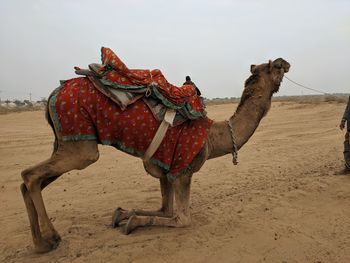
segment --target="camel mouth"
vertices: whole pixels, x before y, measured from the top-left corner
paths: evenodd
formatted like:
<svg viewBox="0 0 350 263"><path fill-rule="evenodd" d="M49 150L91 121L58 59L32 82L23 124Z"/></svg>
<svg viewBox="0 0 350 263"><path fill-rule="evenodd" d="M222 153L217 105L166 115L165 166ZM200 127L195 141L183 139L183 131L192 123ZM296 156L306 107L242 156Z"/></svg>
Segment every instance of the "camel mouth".
<svg viewBox="0 0 350 263"><path fill-rule="evenodd" d="M283 68L284 69L284 73L285 73L289 72L290 66L290 65L287 61L286 64Z"/></svg>
<svg viewBox="0 0 350 263"><path fill-rule="evenodd" d="M290 72L289 71L290 67L290 63L289 63L285 60L283 58L279 58L277 59L273 62L273 66L278 69L283 69L284 73Z"/></svg>

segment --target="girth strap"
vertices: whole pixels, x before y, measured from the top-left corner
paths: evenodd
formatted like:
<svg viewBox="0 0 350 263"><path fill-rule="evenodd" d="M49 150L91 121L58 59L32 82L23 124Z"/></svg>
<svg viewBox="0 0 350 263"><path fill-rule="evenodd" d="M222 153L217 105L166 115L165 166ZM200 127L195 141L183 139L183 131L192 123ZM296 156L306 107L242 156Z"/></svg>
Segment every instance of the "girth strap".
<svg viewBox="0 0 350 263"><path fill-rule="evenodd" d="M172 125L176 114L176 111L168 108L165 114L164 118L159 127L153 139L145 153L143 157L143 161L148 162L150 159L154 154L159 147L161 143L164 138L166 133L169 126L170 125Z"/></svg>

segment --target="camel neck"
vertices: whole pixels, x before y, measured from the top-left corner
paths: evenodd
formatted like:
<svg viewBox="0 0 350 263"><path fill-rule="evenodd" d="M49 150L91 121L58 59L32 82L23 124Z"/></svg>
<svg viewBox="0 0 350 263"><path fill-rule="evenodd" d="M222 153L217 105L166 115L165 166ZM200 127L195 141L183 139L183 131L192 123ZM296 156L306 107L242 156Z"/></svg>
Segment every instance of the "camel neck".
<svg viewBox="0 0 350 263"><path fill-rule="evenodd" d="M265 116L269 109L271 104L271 94L256 94L245 100L244 104L239 106L236 112L230 119L233 129L235 135L236 143L237 148L240 149L249 139L253 134L258 126L263 117Z"/></svg>
<svg viewBox="0 0 350 263"><path fill-rule="evenodd" d="M245 91L234 115L229 120L232 126L234 135L235 137L237 149L240 149L249 139L253 135L261 120L265 115L269 109L271 104L271 93L268 92L269 89L263 88L258 85L254 87L246 87ZM222 122L215 122L212 127L209 136L210 145L209 146L210 151L209 158L215 158L232 152L233 144L230 128L226 121ZM254 91L247 95L247 89Z"/></svg>

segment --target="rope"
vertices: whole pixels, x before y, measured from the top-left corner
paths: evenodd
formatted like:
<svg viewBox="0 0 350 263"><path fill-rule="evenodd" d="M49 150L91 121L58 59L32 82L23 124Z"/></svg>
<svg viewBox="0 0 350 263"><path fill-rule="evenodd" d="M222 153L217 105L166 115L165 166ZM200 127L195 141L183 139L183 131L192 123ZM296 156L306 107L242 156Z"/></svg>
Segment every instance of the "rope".
<svg viewBox="0 0 350 263"><path fill-rule="evenodd" d="M292 80L286 76L283 77L287 79L291 82L301 87L315 92L326 95L332 95L332 94L319 90L314 89L298 83Z"/></svg>
<svg viewBox="0 0 350 263"><path fill-rule="evenodd" d="M238 153L237 153L238 151L235 138L232 125L230 121L231 120L226 120L227 123L229 127L231 133L231 137L233 144L232 152L231 152L233 157L232 161L234 165L237 165L238 163Z"/></svg>

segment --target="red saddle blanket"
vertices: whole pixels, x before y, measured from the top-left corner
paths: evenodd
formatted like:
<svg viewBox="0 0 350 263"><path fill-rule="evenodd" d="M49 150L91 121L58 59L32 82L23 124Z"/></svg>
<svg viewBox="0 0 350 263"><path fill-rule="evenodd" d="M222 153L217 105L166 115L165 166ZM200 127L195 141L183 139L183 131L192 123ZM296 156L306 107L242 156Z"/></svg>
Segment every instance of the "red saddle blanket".
<svg viewBox="0 0 350 263"><path fill-rule="evenodd" d="M139 100L129 106L124 110L95 88L91 81L88 78L82 77L65 81L59 90L54 93L50 98L49 103L51 110L52 119L59 137L64 141L92 140L96 140L100 143L108 145L112 145L125 152L135 156L142 157L150 144L160 124L155 118L150 110L142 100ZM195 157L199 152L203 146L208 134L213 121L205 117L194 120L187 121L180 125L169 128L159 148L151 159L152 162L162 168L170 179L174 179L180 174L186 171Z"/></svg>

